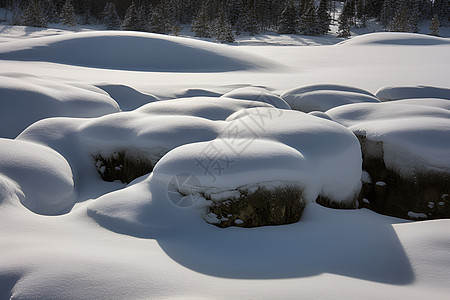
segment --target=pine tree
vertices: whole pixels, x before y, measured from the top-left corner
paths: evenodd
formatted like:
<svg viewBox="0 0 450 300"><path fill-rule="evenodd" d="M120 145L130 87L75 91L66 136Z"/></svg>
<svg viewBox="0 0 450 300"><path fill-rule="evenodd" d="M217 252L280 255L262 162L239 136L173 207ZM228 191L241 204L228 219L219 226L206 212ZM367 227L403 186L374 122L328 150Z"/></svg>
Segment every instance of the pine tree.
<svg viewBox="0 0 450 300"><path fill-rule="evenodd" d="M231 25L223 9L221 9L219 15L219 16L216 22L216 30L217 28L216 36L216 40L221 43L230 43L234 42L234 36L233 34Z"/></svg>
<svg viewBox="0 0 450 300"><path fill-rule="evenodd" d="M381 21L382 25L385 29L389 29L393 18L395 13L395 5L394 0L385 0L383 3L382 9L381 12Z"/></svg>
<svg viewBox="0 0 450 300"><path fill-rule="evenodd" d="M409 23L410 31L416 33L420 32L419 31L418 24L419 24L420 12L420 4L419 0L412 0L411 6L412 4L412 9L410 13L409 19Z"/></svg>
<svg viewBox="0 0 450 300"><path fill-rule="evenodd" d="M348 38L351 34L350 30L351 28L349 20L347 14L346 15L343 11L340 16L338 22L339 26L338 31L338 37Z"/></svg>
<svg viewBox="0 0 450 300"><path fill-rule="evenodd" d="M127 10L125 16L122 26L124 30L137 31L140 29L140 19L138 11L134 2L132 2L132 3Z"/></svg>
<svg viewBox="0 0 450 300"><path fill-rule="evenodd" d="M243 32L247 32L251 35L253 35L259 32L258 23L256 13L255 6L251 0L248 5L246 7L242 15L241 16L239 23L240 23L240 28Z"/></svg>
<svg viewBox="0 0 450 300"><path fill-rule="evenodd" d="M156 6L153 12L152 16L150 20L150 31L155 33L166 34L170 33L172 30L173 26L168 13L165 6L161 4L157 6Z"/></svg>
<svg viewBox="0 0 450 300"><path fill-rule="evenodd" d="M58 23L59 21L59 17L57 9L53 1L51 0L44 0L43 2L43 6L47 20L50 23Z"/></svg>
<svg viewBox="0 0 450 300"><path fill-rule="evenodd" d="M20 24L25 26L40 27L47 27L47 20L45 16L43 7L41 2L37 0L32 0L28 5L23 14L21 18Z"/></svg>
<svg viewBox="0 0 450 300"><path fill-rule="evenodd" d="M191 29L196 37L204 37L208 38L211 37L211 29L207 7L203 4L199 12L196 17L193 21L191 27Z"/></svg>
<svg viewBox="0 0 450 300"><path fill-rule="evenodd" d="M318 24L317 18L316 9L314 5L314 0L309 0L305 2L304 12L300 19L299 28L299 32L304 35L316 35L321 34L321 31Z"/></svg>
<svg viewBox="0 0 450 300"><path fill-rule="evenodd" d="M120 29L121 24L121 20L118 16L114 3L110 2L108 2L105 6L103 13L103 21L106 25L106 29L111 30L115 30Z"/></svg>
<svg viewBox="0 0 450 300"><path fill-rule="evenodd" d="M296 9L293 1L289 0L281 14L280 19L278 23L278 33L281 34L296 34L297 32L298 19Z"/></svg>
<svg viewBox="0 0 450 300"><path fill-rule="evenodd" d="M63 6L61 12L60 17L62 24L69 26L76 26L76 21L75 10L70 1L71 0L67 0Z"/></svg>
<svg viewBox="0 0 450 300"><path fill-rule="evenodd" d="M439 26L440 26L439 22L439 18L437 14L436 13L433 17L431 22L429 26L430 34L431 35L435 36L439 36Z"/></svg>
<svg viewBox="0 0 450 300"><path fill-rule="evenodd" d="M390 31L401 32L409 32L410 30L410 26L409 19L410 21L408 5L406 1L401 1L400 5L393 18L390 27Z"/></svg>
<svg viewBox="0 0 450 300"><path fill-rule="evenodd" d="M331 19L331 17L329 13L328 0L321 0L317 11L318 24L319 28L320 34L327 34L330 29Z"/></svg>
<svg viewBox="0 0 450 300"><path fill-rule="evenodd" d="M366 27L367 17L367 10L366 12L367 6L366 0L356 0L355 5L356 13L356 17L359 21L359 25L357 26L364 28Z"/></svg>

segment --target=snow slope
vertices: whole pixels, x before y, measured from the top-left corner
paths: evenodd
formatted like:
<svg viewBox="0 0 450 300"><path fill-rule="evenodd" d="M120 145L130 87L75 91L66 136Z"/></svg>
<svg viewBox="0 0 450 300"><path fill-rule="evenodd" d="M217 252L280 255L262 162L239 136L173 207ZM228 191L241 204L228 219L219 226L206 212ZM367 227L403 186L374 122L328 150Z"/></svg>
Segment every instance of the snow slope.
<svg viewBox="0 0 450 300"><path fill-rule="evenodd" d="M217 179L224 187L282 179L316 183L310 194L337 195L342 199L354 194L361 183L361 156L356 137L350 131L363 130L373 137L404 147L419 166L425 160L435 167L448 167L448 100L435 100L436 94L394 102L346 104L321 113L306 114L288 109L279 95L296 87L315 85L315 91L327 90L334 97L348 92L329 87L344 86L370 98L382 87L409 87L428 86L445 90L450 88L448 55L450 48L448 39L408 34L383 33L357 37L339 45L311 47L277 46L226 46L182 38L127 32L59 33L51 29L33 34L28 40L23 27L1 32L0 55L1 117L0 164L0 299L144 299L148 298L241 299L307 298L316 299L447 299L450 292L449 220L414 222L379 215L366 209L352 210L329 209L312 202L307 205L301 221L291 225L254 228L219 228L205 222L195 207L178 207L168 191L175 172L188 170L204 180L207 176L194 164L211 140L224 144L230 136L230 128L236 129L235 141L255 142L237 152L226 152L241 164L226 176ZM99 152L112 154L119 148L133 149L147 155L154 154L155 172L137 178L127 185L117 182L104 182L97 172L93 155ZM392 164L402 164L405 154L392 155ZM333 118L351 129L332 122Z"/></svg>
<svg viewBox="0 0 450 300"><path fill-rule="evenodd" d="M0 59L34 61L42 61L86 67L136 71L154 71L177 72L181 71L202 72L214 72L276 67L274 65L252 56L232 49L225 50L217 45L184 38L136 32L125 32L121 31L115 32L103 31L105 32L89 32L60 35L15 41L0 44Z"/></svg>

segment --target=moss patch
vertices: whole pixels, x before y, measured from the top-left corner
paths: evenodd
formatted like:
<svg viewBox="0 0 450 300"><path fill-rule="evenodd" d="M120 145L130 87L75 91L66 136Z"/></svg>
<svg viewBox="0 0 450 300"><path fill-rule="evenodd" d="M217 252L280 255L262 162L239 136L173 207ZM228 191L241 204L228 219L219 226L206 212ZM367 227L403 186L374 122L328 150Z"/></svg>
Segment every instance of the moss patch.
<svg viewBox="0 0 450 300"><path fill-rule="evenodd" d="M302 197L302 192L299 188L291 186L286 187L280 187L269 190L261 187L256 190L251 192L241 191L241 196L236 199L229 199L218 201L213 201L213 203L207 210L206 215L213 215L217 221L212 224L222 228L231 226L248 227L255 227L271 225L280 225L294 223L299 221L303 213L306 204Z"/></svg>

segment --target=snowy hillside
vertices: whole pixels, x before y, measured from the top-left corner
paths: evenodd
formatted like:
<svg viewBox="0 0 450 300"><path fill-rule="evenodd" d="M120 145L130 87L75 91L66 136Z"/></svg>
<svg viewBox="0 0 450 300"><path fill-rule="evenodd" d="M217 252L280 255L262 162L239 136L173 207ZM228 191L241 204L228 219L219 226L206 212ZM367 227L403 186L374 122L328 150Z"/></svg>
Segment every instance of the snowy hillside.
<svg viewBox="0 0 450 300"><path fill-rule="evenodd" d="M46 29L27 38L20 27L3 27L0 40L0 299L138 299L161 298L202 299L304 299L424 299L447 299L450 294L450 237L450 78L450 39L407 33L378 33L359 36L338 44L311 47L238 44L222 45L181 37L121 31L70 32Z"/></svg>

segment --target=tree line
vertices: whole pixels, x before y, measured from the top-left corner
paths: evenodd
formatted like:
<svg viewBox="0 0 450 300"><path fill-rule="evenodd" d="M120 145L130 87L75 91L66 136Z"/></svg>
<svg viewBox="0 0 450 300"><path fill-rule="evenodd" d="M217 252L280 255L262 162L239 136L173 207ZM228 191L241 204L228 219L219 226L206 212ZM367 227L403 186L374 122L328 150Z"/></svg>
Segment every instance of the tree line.
<svg viewBox="0 0 450 300"><path fill-rule="evenodd" d="M0 7L5 9L5 20L10 13L11 24L41 27L46 27L48 23L62 23L71 26L78 24L105 24L107 29L118 29L153 32L165 34L178 34L183 26L189 26L197 37L211 37L221 42L233 42L234 36L242 33L253 34L270 31L275 31L282 34L324 35L328 32L332 22L338 22L340 36L348 37L352 26L365 27L368 19L377 19L387 31L418 32L418 23L425 19L430 19L436 35L440 26L447 26L450 20L450 9L449 0L348 0L344 1L328 0L164 0L0 0Z"/></svg>

